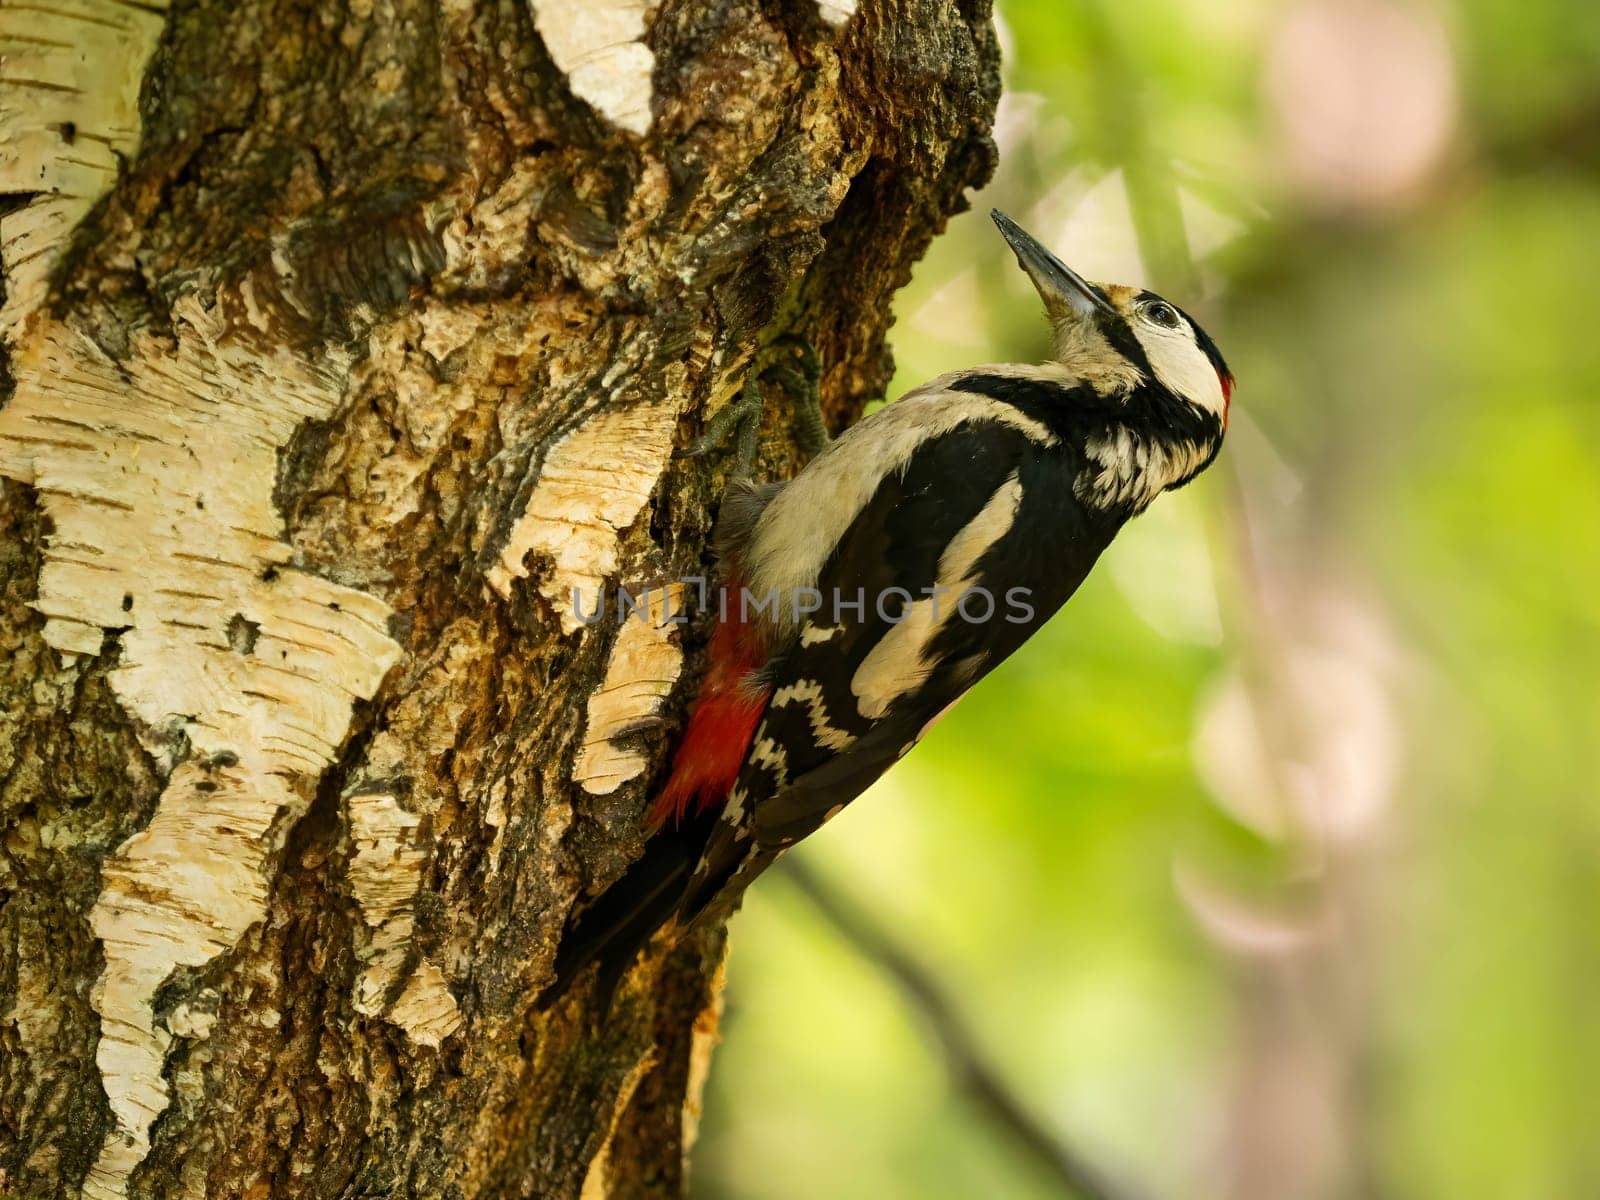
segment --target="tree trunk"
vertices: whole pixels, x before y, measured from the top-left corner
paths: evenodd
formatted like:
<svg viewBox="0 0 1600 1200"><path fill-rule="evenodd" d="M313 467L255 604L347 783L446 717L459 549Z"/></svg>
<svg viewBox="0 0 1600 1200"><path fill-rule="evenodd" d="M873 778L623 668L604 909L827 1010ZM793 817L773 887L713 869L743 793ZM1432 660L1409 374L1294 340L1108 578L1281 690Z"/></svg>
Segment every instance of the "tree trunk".
<svg viewBox="0 0 1600 1200"><path fill-rule="evenodd" d="M643 843L645 810L696 674L704 622L579 620L571 596L699 576L726 461L670 458L739 387L756 346L792 334L821 351L825 408L837 427L888 383L887 303L931 238L990 169L998 68L986 0L598 0L352 0L347 6L267 0L0 0L0 238L5 268L0 397L0 1194L28 1197L546 1197L679 1194L717 1023L722 933L713 929L645 956L604 1020L584 988L546 1013L534 1008L570 911L619 875ZM764 465L782 474L796 461L773 413Z"/></svg>

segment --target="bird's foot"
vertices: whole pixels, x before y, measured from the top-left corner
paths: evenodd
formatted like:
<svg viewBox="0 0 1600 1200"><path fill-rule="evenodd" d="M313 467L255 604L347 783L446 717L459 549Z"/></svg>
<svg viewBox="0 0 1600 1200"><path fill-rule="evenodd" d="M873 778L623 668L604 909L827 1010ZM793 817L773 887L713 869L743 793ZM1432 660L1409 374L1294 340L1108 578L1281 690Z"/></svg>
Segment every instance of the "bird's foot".
<svg viewBox="0 0 1600 1200"><path fill-rule="evenodd" d="M735 441L735 474L740 477L751 476L759 447L759 430L765 404L762 383L770 380L785 391L791 401L796 441L809 458L822 450L829 442L820 402L821 358L814 346L800 337L787 336L757 350L738 397L728 402L710 418L701 436L676 456L686 458L700 457L723 446L732 434Z"/></svg>

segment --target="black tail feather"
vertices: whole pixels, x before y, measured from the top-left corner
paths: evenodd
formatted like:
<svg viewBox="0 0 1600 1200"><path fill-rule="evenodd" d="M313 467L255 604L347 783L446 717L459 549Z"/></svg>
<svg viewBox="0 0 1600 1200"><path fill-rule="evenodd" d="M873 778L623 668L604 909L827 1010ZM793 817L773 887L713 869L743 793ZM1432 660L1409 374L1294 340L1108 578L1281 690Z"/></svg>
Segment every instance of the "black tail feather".
<svg viewBox="0 0 1600 1200"><path fill-rule="evenodd" d="M647 841L644 854L608 889L570 922L558 949L555 964L556 978L540 999L540 1008L548 1007L561 997L591 963L598 962L597 989L602 1008L609 1008L612 993L654 933L676 914L704 845L709 823L695 822L678 830L662 830Z"/></svg>

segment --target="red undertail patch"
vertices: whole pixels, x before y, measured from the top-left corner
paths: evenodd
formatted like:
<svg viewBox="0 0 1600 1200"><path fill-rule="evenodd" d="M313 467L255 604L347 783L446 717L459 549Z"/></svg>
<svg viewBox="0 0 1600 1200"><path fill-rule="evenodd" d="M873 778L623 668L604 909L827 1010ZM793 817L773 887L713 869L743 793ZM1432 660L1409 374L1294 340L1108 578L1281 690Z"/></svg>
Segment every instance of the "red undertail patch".
<svg viewBox="0 0 1600 1200"><path fill-rule="evenodd" d="M757 639L739 612L731 611L720 621L708 648L709 666L683 736L675 754L671 774L651 809L650 822L654 826L679 823L691 810L700 813L723 803L736 781L771 693L770 687L751 687L749 677L762 666L763 655ZM728 594L738 595L737 585L729 585Z"/></svg>

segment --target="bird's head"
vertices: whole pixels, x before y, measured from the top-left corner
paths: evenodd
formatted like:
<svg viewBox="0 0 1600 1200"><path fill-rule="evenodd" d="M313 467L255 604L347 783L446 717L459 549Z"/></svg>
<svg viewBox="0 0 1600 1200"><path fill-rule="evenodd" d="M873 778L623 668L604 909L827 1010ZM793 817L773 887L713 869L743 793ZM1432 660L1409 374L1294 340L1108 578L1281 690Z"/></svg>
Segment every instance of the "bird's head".
<svg viewBox="0 0 1600 1200"><path fill-rule="evenodd" d="M1152 292L1127 286L1093 284L1068 267L1036 239L998 209L991 214L1044 303L1055 334L1055 360L1102 395L1130 397L1153 388L1216 423L1218 434L1226 428L1233 378L1215 343L1186 312Z"/></svg>

